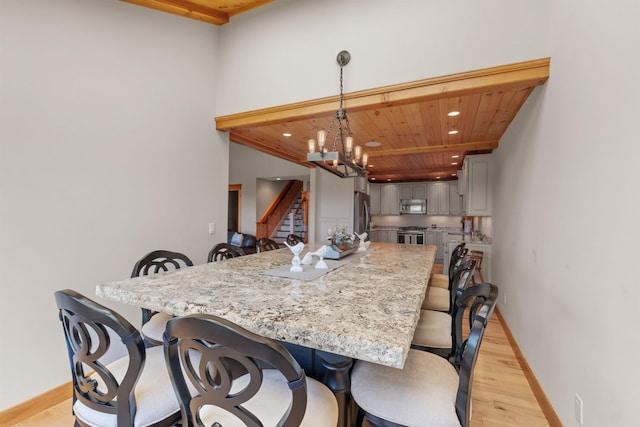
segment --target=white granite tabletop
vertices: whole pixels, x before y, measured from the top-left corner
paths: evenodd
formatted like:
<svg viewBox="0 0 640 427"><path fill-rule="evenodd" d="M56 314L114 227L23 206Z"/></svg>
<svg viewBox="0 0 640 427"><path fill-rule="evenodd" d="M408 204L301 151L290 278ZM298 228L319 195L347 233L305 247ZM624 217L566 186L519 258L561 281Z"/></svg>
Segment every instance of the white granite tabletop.
<svg viewBox="0 0 640 427"><path fill-rule="evenodd" d="M179 316L196 313L207 313L225 318L253 332L270 338L393 367L402 368L410 346L434 260L436 247L432 246L374 243L363 256L352 254L353 261L317 279L306 281L264 276L259 273L291 263L292 255L288 248L185 268L170 273L158 274L98 285L95 290L98 297ZM302 253L317 249L319 245L309 245Z"/></svg>

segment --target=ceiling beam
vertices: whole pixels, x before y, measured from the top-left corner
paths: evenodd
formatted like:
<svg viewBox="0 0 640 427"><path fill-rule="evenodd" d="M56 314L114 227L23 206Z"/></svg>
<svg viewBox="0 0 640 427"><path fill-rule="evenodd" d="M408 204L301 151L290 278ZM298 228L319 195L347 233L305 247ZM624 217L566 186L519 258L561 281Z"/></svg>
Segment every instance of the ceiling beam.
<svg viewBox="0 0 640 427"><path fill-rule="evenodd" d="M232 133L228 136L231 141L260 151L279 158L308 167L312 167L312 164L306 162L306 158L301 159L296 155L291 154L288 150L283 150L276 146L275 147L269 142L261 142L248 138L243 135Z"/></svg>
<svg viewBox="0 0 640 427"><path fill-rule="evenodd" d="M345 108L353 111L407 104L413 102L468 94L480 90L490 90L494 88L507 89L524 84L535 86L544 84L549 78L550 57L451 75L345 94L344 99ZM333 96L325 98L216 117L216 130L228 131L260 125L267 125L296 120L308 119L334 112L340 96Z"/></svg>
<svg viewBox="0 0 640 427"><path fill-rule="evenodd" d="M169 13L217 25L222 25L229 22L229 14L217 10L186 0L120 0L122 1Z"/></svg>
<svg viewBox="0 0 640 427"><path fill-rule="evenodd" d="M427 146L406 148L382 150L371 151L367 151L369 159L377 157L402 156L420 154L428 154L437 152L456 151L465 151L488 150L494 149L498 147L498 141L489 141L485 142L474 142L458 144L451 144L431 146Z"/></svg>

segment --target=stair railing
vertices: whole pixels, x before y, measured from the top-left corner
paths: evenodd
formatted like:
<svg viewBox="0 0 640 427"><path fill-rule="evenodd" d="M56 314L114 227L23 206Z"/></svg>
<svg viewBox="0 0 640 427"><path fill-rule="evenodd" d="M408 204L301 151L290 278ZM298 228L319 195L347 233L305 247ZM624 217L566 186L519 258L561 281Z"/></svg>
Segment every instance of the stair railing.
<svg viewBox="0 0 640 427"><path fill-rule="evenodd" d="M288 213L293 203L301 192L303 187L302 181L294 180L288 182L279 194L273 201L262 216L257 222L256 235L257 239L264 237L270 238L280 222Z"/></svg>
<svg viewBox="0 0 640 427"><path fill-rule="evenodd" d="M308 214L309 196L309 192L302 191L301 196L301 202L295 210L291 214L291 219L292 217L291 224L293 229L294 220L301 209L302 209L303 218L303 222L305 231L303 238L304 242L307 243L307 236Z"/></svg>

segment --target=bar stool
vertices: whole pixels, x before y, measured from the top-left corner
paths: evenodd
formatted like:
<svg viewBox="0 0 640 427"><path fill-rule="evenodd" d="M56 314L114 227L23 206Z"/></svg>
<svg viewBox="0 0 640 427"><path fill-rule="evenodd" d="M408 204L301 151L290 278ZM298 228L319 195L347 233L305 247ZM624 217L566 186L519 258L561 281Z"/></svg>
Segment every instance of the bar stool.
<svg viewBox="0 0 640 427"><path fill-rule="evenodd" d="M469 259L474 259L476 262L476 267L473 275L471 279L471 284L474 285L486 282L485 281L482 275L481 269L484 252L479 250L471 250L467 255ZM480 280L476 282L476 274Z"/></svg>

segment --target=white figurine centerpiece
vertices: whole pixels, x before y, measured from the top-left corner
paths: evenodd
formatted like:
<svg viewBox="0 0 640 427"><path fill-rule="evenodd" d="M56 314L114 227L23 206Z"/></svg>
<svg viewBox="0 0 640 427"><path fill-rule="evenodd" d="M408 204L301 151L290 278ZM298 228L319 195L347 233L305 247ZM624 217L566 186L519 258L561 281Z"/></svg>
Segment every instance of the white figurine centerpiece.
<svg viewBox="0 0 640 427"><path fill-rule="evenodd" d="M285 244L290 250L294 255L291 264L290 272L302 272L303 270L301 266L301 260L299 256L304 248L305 244L301 242L291 247L285 240Z"/></svg>
<svg viewBox="0 0 640 427"><path fill-rule="evenodd" d="M370 241L365 241L366 237L367 239L368 233L366 232L363 233L358 235L359 241L358 251L366 251L370 244Z"/></svg>
<svg viewBox="0 0 640 427"><path fill-rule="evenodd" d="M313 256L316 256L320 258L316 264L314 269L328 269L328 266L324 260L324 256L326 255L327 247L326 245L320 248L314 252L308 252L304 257L301 264L307 265L311 265L313 261Z"/></svg>

